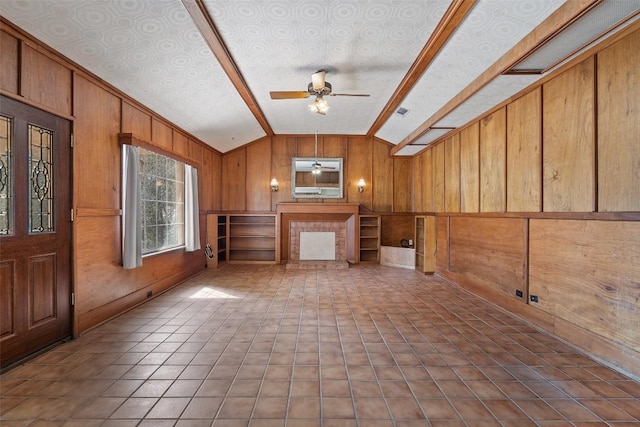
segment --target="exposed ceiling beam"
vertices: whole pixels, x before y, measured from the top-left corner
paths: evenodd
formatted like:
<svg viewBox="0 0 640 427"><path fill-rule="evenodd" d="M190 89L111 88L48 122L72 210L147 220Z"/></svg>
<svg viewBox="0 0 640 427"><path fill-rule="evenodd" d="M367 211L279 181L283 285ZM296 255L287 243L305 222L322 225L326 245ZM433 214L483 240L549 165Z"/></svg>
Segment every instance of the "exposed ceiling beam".
<svg viewBox="0 0 640 427"><path fill-rule="evenodd" d="M202 0L181 0L208 45L232 83L262 128L268 136L273 136L274 133L263 112L259 106L241 73L221 37Z"/></svg>
<svg viewBox="0 0 640 427"><path fill-rule="evenodd" d="M553 36L569 22L573 20L602 0L580 0L578 1L567 1L553 13L543 22L478 77L405 138L391 150L391 155L395 154L405 146L416 140L429 131L430 127L437 123L494 79L509 69L521 58L537 47L543 42Z"/></svg>
<svg viewBox="0 0 640 427"><path fill-rule="evenodd" d="M453 0L452 2L413 64L367 133L367 136L374 136L398 108L401 103L448 40L458 26L463 20L476 3L476 0Z"/></svg>

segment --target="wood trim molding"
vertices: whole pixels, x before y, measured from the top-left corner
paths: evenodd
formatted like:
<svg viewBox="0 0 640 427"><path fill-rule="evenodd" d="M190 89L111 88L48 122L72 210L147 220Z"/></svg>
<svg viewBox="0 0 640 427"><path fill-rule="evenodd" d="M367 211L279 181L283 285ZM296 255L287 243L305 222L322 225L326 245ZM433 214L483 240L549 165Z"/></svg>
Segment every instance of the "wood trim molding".
<svg viewBox="0 0 640 427"><path fill-rule="evenodd" d="M143 148L173 159L177 160L189 165L194 166L200 169L200 164L186 157L184 157L172 151L166 150L153 144L138 138L131 133L120 133L118 136L118 140L121 145L131 145Z"/></svg>
<svg viewBox="0 0 640 427"><path fill-rule="evenodd" d="M189 136L190 139L199 144L204 148L221 155L222 153L189 133L137 101L125 93L116 88L55 50L36 39L31 35L0 16L0 29L16 39L22 44L26 45L50 59L60 64L69 69L72 73L72 78L75 79L77 75L81 76L102 89L146 113L158 120L166 124L173 129ZM75 116L69 116L29 100L18 94L16 94L0 89L0 94L34 107L71 121L75 120Z"/></svg>
<svg viewBox="0 0 640 427"><path fill-rule="evenodd" d="M206 7L202 0L181 0L194 21L200 32L232 83L254 116L268 136L273 136L274 133L264 114L258 104L231 55L224 43L222 38L214 23L206 9Z"/></svg>
<svg viewBox="0 0 640 427"><path fill-rule="evenodd" d="M411 67L367 133L367 136L372 137L378 131L397 109L406 96L416 83L429 65L449 39L457 27L463 20L476 3L476 0L454 0L451 4Z"/></svg>
<svg viewBox="0 0 640 427"><path fill-rule="evenodd" d="M640 353L633 349L620 344L543 311L525 302L518 301L490 290L484 289L455 274L448 272L438 272L436 275L451 284L482 299L496 308L523 321L537 330L549 333L571 347L587 353L591 357L619 372L636 379L640 378L640 371L637 367L640 360Z"/></svg>
<svg viewBox="0 0 640 427"><path fill-rule="evenodd" d="M536 219L578 220L622 221L640 221L640 212L472 212L465 213L455 212L438 212L434 213L426 213L426 215L434 215L438 217L465 217L488 218L513 218Z"/></svg>
<svg viewBox="0 0 640 427"><path fill-rule="evenodd" d="M14 100L22 103L29 106L36 108L59 117L70 121L74 121L76 117L68 115L44 105L38 103L30 100L20 95L15 94L2 89L0 89L0 95Z"/></svg>
<svg viewBox="0 0 640 427"><path fill-rule="evenodd" d="M491 66L423 123L406 137L392 149L390 154L394 155L404 147L422 136L435 124L442 119L501 74L508 70L511 66L554 34L575 18L583 13L599 0L581 0L579 1L567 2L561 6L543 22Z"/></svg>
<svg viewBox="0 0 640 427"><path fill-rule="evenodd" d="M74 337L79 336L115 317L140 305L149 300L147 296L148 291L152 291L153 298L202 273L204 267L198 267L189 269L171 276L162 279L115 300L109 302L102 306L86 312L77 313L75 317L74 325Z"/></svg>
<svg viewBox="0 0 640 427"><path fill-rule="evenodd" d="M122 216L122 209L112 209L90 208L75 208L75 217L94 217L117 216Z"/></svg>

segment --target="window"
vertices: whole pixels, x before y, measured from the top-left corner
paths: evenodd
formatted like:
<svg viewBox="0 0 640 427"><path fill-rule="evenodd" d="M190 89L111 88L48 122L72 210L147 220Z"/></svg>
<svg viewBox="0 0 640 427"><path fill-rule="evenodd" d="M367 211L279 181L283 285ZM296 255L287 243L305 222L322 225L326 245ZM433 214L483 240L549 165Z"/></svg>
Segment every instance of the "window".
<svg viewBox="0 0 640 427"><path fill-rule="evenodd" d="M184 163L142 148L140 148L139 153L140 165L139 170L141 211L142 215L142 254L145 255L185 245L185 202Z"/></svg>

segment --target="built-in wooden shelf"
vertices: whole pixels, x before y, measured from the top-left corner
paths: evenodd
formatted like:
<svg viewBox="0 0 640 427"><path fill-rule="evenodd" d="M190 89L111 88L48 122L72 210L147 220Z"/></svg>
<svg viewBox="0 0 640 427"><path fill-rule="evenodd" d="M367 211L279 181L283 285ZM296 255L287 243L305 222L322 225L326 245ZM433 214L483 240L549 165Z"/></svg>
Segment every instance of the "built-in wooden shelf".
<svg viewBox="0 0 640 427"><path fill-rule="evenodd" d="M276 259L276 219L275 214L208 214L207 219L207 243L211 245L214 257L207 260L208 267L216 268L225 263L274 263Z"/></svg>
<svg viewBox="0 0 640 427"><path fill-rule="evenodd" d="M435 271L436 257L436 216L416 216L415 223L415 269L426 274L433 274Z"/></svg>
<svg viewBox="0 0 640 427"><path fill-rule="evenodd" d="M360 232L359 243L360 262L379 262L380 258L380 241L381 235L380 216L376 215L359 215Z"/></svg>
<svg viewBox="0 0 640 427"><path fill-rule="evenodd" d="M207 259L207 267L212 268L217 268L227 262L227 215L212 214L208 214L206 219L207 229L207 243L211 248L210 254L213 256Z"/></svg>
<svg viewBox="0 0 640 427"><path fill-rule="evenodd" d="M276 259L276 218L275 214L234 214L228 216L228 251L230 263L239 262L271 263L275 263Z"/></svg>

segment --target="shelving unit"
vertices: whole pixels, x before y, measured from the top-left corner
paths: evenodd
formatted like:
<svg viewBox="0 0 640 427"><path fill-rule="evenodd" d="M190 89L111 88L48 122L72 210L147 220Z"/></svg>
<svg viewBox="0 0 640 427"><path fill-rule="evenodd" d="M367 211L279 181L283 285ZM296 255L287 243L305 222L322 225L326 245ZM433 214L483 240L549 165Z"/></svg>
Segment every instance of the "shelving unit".
<svg viewBox="0 0 640 427"><path fill-rule="evenodd" d="M415 223L415 231L416 239L415 246L416 270L417 270L426 274L432 274L435 272L436 258L436 216L417 216Z"/></svg>
<svg viewBox="0 0 640 427"><path fill-rule="evenodd" d="M227 215L208 214L206 219L207 227L207 242L210 246L213 254L213 258L207 258L207 266L210 268L217 268L222 264L227 263L227 226Z"/></svg>
<svg viewBox="0 0 640 427"><path fill-rule="evenodd" d="M422 272L424 271L424 258L425 242L424 238L425 232L425 216L417 216L415 219L415 234L416 238L415 245L415 269Z"/></svg>
<svg viewBox="0 0 640 427"><path fill-rule="evenodd" d="M228 256L229 263L274 263L276 260L276 216L273 214L236 214L228 216L227 250Z"/></svg>
<svg viewBox="0 0 640 427"><path fill-rule="evenodd" d="M227 217L223 215L218 215L217 222L217 247L215 248L217 253L218 263L227 262Z"/></svg>
<svg viewBox="0 0 640 427"><path fill-rule="evenodd" d="M380 258L380 242L381 236L380 217L377 215L359 215L360 231L360 237L359 241L360 245L360 262L379 262Z"/></svg>

